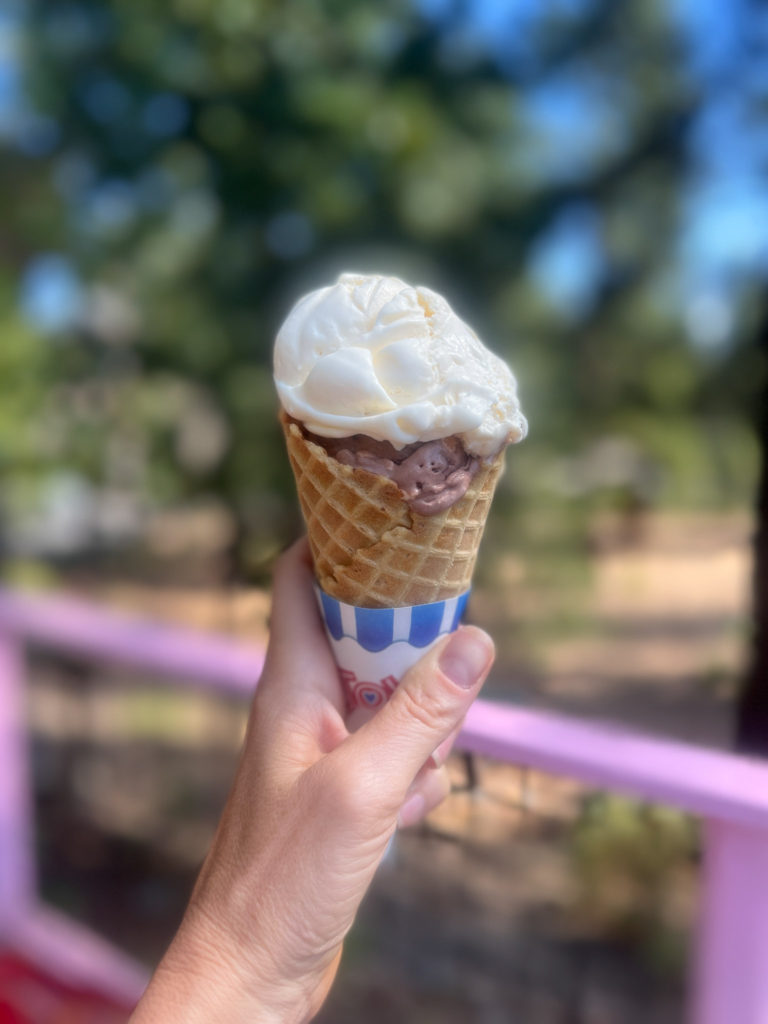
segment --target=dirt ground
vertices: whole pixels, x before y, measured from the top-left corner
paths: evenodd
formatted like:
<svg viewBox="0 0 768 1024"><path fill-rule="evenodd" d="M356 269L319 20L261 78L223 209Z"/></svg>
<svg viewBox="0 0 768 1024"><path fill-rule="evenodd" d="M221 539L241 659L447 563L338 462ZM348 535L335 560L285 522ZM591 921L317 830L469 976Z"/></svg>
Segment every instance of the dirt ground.
<svg viewBox="0 0 768 1024"><path fill-rule="evenodd" d="M475 596L474 615L500 642L500 665L490 682L488 694L568 713L613 720L641 729L718 747L731 746L733 702L746 655L750 593L750 517L745 514L703 516L659 515L648 519L637 542L629 547L609 543L591 559L589 579L577 593L570 591L561 600L578 603L579 617L558 630L563 614L551 589L544 592L526 588L525 566L511 557L498 571L498 585L508 597L500 605L515 608L516 628L508 628L492 595L482 592ZM520 663L514 647L521 630L536 633L541 633L533 651Z"/></svg>
<svg viewBox="0 0 768 1024"><path fill-rule="evenodd" d="M467 789L467 765L456 755L452 762L456 791L423 827L398 835L348 942L342 969L321 1024L361 1019L372 1024L524 1021L528 1024L669 1024L682 1020L686 942L696 900L696 849L649 873L647 864L607 873L602 891L588 888L578 840L592 795L570 782L488 762L476 763L478 786ZM496 637L500 656L486 695L578 715L607 719L698 743L729 746L733 698L744 656L749 586L749 521L746 515L703 517L655 516L632 546L606 541L594 553L585 579L560 591L529 578L525 562L510 556L499 562L488 585L473 594L472 617ZM36 659L31 694L43 884L48 897L103 931L149 965L157 959L175 926L227 788L244 722L244 706L197 694L159 694L151 682L112 672L105 687L103 672ZM252 639L265 635L268 599L258 592L216 595L112 585L104 596L117 605ZM608 828L605 848L610 864L612 833ZM659 911L642 915L652 901Z"/></svg>

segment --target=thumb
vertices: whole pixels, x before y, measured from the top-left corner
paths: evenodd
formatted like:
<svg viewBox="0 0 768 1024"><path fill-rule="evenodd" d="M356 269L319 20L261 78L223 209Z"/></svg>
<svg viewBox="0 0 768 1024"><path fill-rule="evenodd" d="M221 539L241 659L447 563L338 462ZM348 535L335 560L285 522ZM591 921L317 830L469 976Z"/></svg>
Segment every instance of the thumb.
<svg viewBox="0 0 768 1024"><path fill-rule="evenodd" d="M388 802L391 798L398 806L416 775L434 751L461 723L490 669L494 656L493 642L487 634L475 627L462 627L442 642L429 650L406 674L388 703L368 722L348 738L344 745L358 775L369 779L377 794Z"/></svg>

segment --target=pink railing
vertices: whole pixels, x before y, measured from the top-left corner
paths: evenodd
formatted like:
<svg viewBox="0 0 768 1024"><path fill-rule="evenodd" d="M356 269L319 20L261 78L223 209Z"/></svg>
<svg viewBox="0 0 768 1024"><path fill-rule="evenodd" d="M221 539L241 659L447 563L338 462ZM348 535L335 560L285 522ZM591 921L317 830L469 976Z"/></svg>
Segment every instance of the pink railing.
<svg viewBox="0 0 768 1024"><path fill-rule="evenodd" d="M701 901L690 976L689 1024L768 1024L768 767L747 759L535 711L478 701L470 713L458 742L462 749L678 808L704 819L704 859ZM23 596L0 591L0 941L41 964L47 971L128 1002L137 999L146 983L146 971L97 936L38 901L33 856L33 819L26 735L24 652L29 644L105 663L120 663L167 678L171 682L248 696L261 672L264 652L225 639L129 619L66 599Z"/></svg>

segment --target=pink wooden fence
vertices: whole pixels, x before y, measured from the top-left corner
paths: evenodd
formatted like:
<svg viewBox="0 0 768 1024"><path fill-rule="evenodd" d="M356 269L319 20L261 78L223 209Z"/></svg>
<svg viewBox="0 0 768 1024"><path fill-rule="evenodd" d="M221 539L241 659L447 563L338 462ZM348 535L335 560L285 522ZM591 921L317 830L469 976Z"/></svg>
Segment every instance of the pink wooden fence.
<svg viewBox="0 0 768 1024"><path fill-rule="evenodd" d="M689 1024L768 1024L768 769L759 762L582 721L480 701L472 709L458 743L464 750L579 780L587 784L675 807L703 818L705 849L700 910L690 974ZM25 711L25 648L32 645L103 663L118 663L167 678L172 685L192 685L248 696L261 672L264 651L182 629L127 619L68 599L23 596L0 591L0 944L9 945L64 979L99 989L120 999L136 1000L147 980L145 971L102 939L38 901L33 860L33 828Z"/></svg>

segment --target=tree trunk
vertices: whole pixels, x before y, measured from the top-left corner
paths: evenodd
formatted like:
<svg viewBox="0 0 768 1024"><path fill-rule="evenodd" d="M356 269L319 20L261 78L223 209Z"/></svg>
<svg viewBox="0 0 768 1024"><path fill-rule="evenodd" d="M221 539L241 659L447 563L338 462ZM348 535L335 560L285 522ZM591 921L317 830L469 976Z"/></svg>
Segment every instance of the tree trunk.
<svg viewBox="0 0 768 1024"><path fill-rule="evenodd" d="M761 468L756 505L756 524L754 542L753 593L753 629L750 661L743 683L737 709L736 746L745 753L768 757L768 372L764 372L761 400L758 411L758 439L761 456ZM768 312L767 308L758 340L766 362L768 358Z"/></svg>

